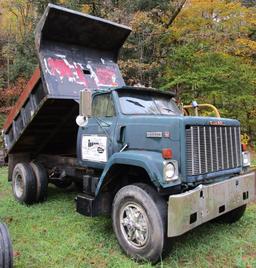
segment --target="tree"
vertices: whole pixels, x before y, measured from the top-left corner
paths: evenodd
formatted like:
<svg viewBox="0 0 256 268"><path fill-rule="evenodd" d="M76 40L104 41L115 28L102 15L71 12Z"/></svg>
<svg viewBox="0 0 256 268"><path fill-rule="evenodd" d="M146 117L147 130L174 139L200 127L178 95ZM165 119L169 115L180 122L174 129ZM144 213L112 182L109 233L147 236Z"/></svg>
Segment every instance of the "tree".
<svg viewBox="0 0 256 268"><path fill-rule="evenodd" d="M254 8L248 8L235 1L230 2L218 0L212 1L209 0L201 1L190 0L174 22L168 36L165 41L170 47L168 59L162 81L163 89L168 90L170 89L175 90L185 103L190 102L195 98L200 102L209 102L214 104L222 111L222 116L238 118L243 126L242 130L247 132L254 141L256 137L255 117L256 81L256 69L255 65L256 45L255 41L251 39L251 34L256 30L256 13Z"/></svg>

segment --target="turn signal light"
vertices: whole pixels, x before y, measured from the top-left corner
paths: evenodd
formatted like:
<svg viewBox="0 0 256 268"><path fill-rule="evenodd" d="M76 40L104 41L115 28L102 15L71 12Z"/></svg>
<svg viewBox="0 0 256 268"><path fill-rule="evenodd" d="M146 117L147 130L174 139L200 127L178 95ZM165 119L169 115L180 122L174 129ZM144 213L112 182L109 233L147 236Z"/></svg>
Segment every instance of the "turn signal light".
<svg viewBox="0 0 256 268"><path fill-rule="evenodd" d="M162 149L162 155L164 159L171 159L172 157L172 150L169 148L164 148L166 149Z"/></svg>
<svg viewBox="0 0 256 268"><path fill-rule="evenodd" d="M245 144L241 144L242 149L242 153L243 152L247 151L247 145Z"/></svg>

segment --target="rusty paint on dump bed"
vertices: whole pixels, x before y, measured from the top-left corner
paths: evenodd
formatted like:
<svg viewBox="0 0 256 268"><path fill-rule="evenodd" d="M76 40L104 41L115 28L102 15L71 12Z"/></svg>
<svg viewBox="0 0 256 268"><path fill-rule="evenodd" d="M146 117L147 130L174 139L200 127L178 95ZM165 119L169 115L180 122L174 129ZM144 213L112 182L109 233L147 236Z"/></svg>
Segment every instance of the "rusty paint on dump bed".
<svg viewBox="0 0 256 268"><path fill-rule="evenodd" d="M49 4L35 30L36 49L41 70L42 83L44 88L48 95L54 97L78 100L80 91L85 89L88 90L102 90L115 87L120 87L125 86L125 82L122 77L120 70L117 63L119 52L123 44L131 31L130 27L114 23L110 21L64 8L55 5Z"/></svg>
<svg viewBox="0 0 256 268"><path fill-rule="evenodd" d="M11 125L16 116L19 114L20 110L28 98L30 94L40 79L40 71L39 67L37 67L34 72L26 87L21 94L16 103L14 107L13 107L6 120L3 127L4 131L6 132Z"/></svg>

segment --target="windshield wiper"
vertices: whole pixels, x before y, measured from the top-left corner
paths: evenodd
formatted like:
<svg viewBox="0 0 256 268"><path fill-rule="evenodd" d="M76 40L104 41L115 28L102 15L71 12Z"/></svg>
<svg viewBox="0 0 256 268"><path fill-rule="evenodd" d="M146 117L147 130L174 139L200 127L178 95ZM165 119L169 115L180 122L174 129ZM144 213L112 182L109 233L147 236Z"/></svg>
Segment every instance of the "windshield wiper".
<svg viewBox="0 0 256 268"><path fill-rule="evenodd" d="M175 111L169 108L165 107L162 108L166 110L167 110L167 111L175 113Z"/></svg>
<svg viewBox="0 0 256 268"><path fill-rule="evenodd" d="M95 117L95 119L103 123L105 127L106 126L107 127L111 126L111 124L110 124L104 120L98 117Z"/></svg>
<svg viewBox="0 0 256 268"><path fill-rule="evenodd" d="M134 104L134 105L138 105L137 106L145 108L146 107L139 103L139 102L127 99L125 100L127 101Z"/></svg>

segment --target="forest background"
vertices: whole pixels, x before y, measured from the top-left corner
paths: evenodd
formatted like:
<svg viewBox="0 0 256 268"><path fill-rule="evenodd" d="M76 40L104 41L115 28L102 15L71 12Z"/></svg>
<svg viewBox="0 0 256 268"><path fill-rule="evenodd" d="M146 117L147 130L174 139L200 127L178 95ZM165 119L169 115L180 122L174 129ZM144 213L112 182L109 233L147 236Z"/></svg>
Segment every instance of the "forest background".
<svg viewBox="0 0 256 268"><path fill-rule="evenodd" d="M250 147L256 147L256 0L242 0L238 1L220 0L136 0L130 1L126 0L52 0L51 2L86 13L102 17L132 27L133 31L121 52L119 63L126 83L130 85L140 84L168 91L176 91L179 100L188 105L194 99L199 103L212 103L220 110L222 117L236 118L241 121L242 133L246 133L250 138ZM0 0L0 125L20 94L37 65L34 42L34 29L49 1L43 0Z"/></svg>

